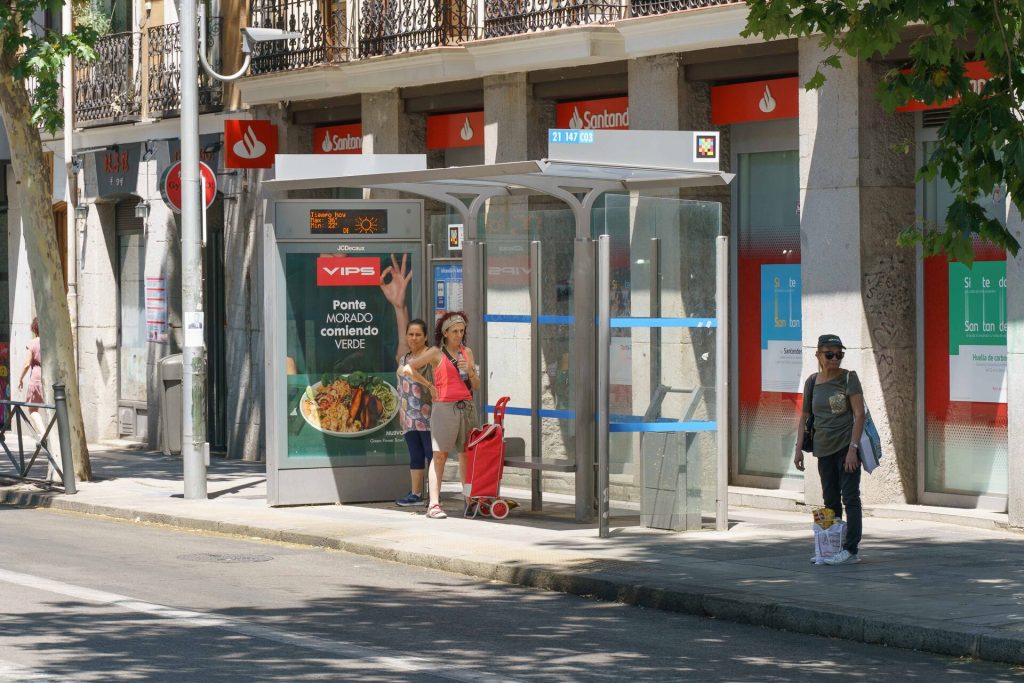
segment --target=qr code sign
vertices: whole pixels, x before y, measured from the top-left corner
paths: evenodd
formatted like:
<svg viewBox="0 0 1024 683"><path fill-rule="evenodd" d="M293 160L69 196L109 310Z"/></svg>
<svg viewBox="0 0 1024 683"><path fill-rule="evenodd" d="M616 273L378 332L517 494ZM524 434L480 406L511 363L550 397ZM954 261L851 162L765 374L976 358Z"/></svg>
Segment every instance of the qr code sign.
<svg viewBox="0 0 1024 683"><path fill-rule="evenodd" d="M694 161L718 161L719 137L717 133L694 133Z"/></svg>

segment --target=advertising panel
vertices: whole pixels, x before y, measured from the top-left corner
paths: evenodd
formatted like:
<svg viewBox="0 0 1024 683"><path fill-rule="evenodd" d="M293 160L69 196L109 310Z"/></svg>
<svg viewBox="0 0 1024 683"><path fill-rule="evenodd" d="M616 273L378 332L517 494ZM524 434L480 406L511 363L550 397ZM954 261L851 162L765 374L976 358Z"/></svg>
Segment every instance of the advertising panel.
<svg viewBox="0 0 1024 683"><path fill-rule="evenodd" d="M464 311L463 284L463 272L461 263L435 263L433 267L434 281L434 298L435 322L448 311Z"/></svg>
<svg viewBox="0 0 1024 683"><path fill-rule="evenodd" d="M406 449L397 415L396 355L417 296L419 273L419 247L409 244L374 243L352 255L324 250L320 252L297 249L284 254L286 308L287 424L287 456L281 467L309 467L309 458L331 457L333 466L391 465L407 462Z"/></svg>
<svg viewBox="0 0 1024 683"><path fill-rule="evenodd" d="M800 264L763 264L761 271L761 392L779 392L800 393L802 362L801 291Z"/></svg>
<svg viewBox="0 0 1024 683"><path fill-rule="evenodd" d="M956 262L949 264L949 400L964 401L990 403L1007 403L1007 356L1006 261L976 261L972 268Z"/></svg>

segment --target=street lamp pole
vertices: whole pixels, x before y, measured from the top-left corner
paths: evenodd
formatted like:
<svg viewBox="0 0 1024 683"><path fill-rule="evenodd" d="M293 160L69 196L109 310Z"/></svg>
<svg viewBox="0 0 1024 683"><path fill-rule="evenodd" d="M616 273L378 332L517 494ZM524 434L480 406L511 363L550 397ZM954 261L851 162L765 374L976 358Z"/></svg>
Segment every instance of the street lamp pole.
<svg viewBox="0 0 1024 683"><path fill-rule="evenodd" d="M181 236L183 333L182 376L183 409L182 422L182 454L184 478L184 495L186 499L207 499L207 493L206 392L207 364L204 325L202 254L200 224L200 193L198 103L198 21L195 0L180 0L180 18L181 53L180 68L181 106L180 114L181 176Z"/></svg>
<svg viewBox="0 0 1024 683"><path fill-rule="evenodd" d="M208 497L206 480L209 452L206 436L206 401L207 365L203 295L201 211L205 211L206 198L201 196L201 176L199 168L198 66L200 59L207 74L221 81L236 80L248 70L252 45L258 42L277 40L297 40L303 34L275 29L251 27L242 29L244 62L240 70L231 76L215 73L206 60L205 49L206 25L205 6L196 0L180 0L179 14L181 43L180 73L181 105L180 113L182 234L182 302L184 337L182 360L183 379L182 452L184 475L184 494L186 499L204 499Z"/></svg>

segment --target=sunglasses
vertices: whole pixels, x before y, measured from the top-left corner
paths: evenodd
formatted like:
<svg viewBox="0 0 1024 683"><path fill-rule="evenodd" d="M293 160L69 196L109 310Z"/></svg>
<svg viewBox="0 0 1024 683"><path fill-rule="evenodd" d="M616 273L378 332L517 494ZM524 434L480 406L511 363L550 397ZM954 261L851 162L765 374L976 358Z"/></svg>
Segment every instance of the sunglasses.
<svg viewBox="0 0 1024 683"><path fill-rule="evenodd" d="M824 357L828 360L836 359L841 360L844 358L845 354L842 352L833 352L829 351L823 353Z"/></svg>

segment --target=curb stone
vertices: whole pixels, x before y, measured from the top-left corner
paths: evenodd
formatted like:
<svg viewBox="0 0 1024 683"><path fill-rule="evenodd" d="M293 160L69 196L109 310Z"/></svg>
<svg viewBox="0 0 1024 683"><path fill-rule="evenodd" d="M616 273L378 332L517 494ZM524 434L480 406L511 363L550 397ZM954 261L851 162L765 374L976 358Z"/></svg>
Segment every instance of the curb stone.
<svg viewBox="0 0 1024 683"><path fill-rule="evenodd" d="M0 491L0 503L21 507L38 507L140 523L153 523L185 530L212 532L341 551L407 565L455 573L477 578L665 611L676 612L804 634L928 652L957 657L966 657L1024 665L1024 631L1018 636L982 627L965 629L931 620L908 620L875 613L855 613L822 609L699 585L682 588L645 582L643 578L616 572L614 579L598 570L573 572L557 567L537 564L480 562L436 554L404 550L306 532L127 509L109 505L82 503L46 492L11 490Z"/></svg>

